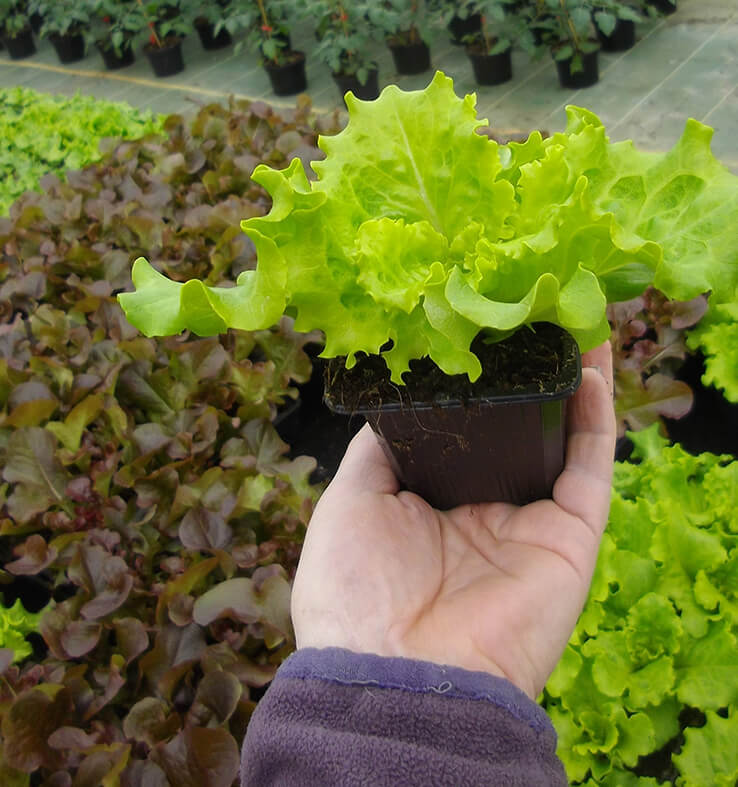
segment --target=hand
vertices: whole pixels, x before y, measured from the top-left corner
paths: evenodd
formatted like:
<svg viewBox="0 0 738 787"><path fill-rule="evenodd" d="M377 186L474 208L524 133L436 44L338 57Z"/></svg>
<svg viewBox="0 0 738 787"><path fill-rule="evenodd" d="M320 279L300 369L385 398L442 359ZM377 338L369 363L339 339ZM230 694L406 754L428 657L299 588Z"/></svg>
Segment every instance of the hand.
<svg viewBox="0 0 738 787"><path fill-rule="evenodd" d="M339 647L356 651L411 658L488 672L508 679L533 698L537 697L564 650L585 601L609 509L615 437L610 346L608 342L583 357L583 378L569 408L567 462L553 489L553 498L520 507L504 503L467 504L446 512L437 511L417 495L402 490L369 426L365 426L351 442L338 472L320 500L310 523L293 589L292 612L298 647Z"/></svg>

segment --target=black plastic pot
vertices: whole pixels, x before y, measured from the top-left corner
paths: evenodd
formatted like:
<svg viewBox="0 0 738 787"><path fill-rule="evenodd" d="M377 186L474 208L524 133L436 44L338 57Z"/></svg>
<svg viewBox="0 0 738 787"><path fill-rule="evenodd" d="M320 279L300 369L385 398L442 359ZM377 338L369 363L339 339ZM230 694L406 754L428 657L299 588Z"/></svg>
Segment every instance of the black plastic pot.
<svg viewBox="0 0 738 787"><path fill-rule="evenodd" d="M694 404L689 413L681 419L664 419L669 437L680 444L684 449L694 454L709 452L717 454L738 454L738 404L729 402L723 395L721 391L712 386L705 387L702 383L702 377L705 371L704 358L700 352L689 356L676 375L678 379L688 383L694 394Z"/></svg>
<svg viewBox="0 0 738 787"><path fill-rule="evenodd" d="M303 92L307 89L307 81L305 69L305 56L303 52L293 52L297 59L283 65L276 65L269 62L265 63L264 67L270 79L273 91L278 96L292 95Z"/></svg>
<svg viewBox="0 0 738 787"><path fill-rule="evenodd" d="M378 69L375 68L370 71L366 83L362 85L355 75L348 75L333 73L333 78L340 92L342 97L350 90L356 98L364 100L375 100L379 95Z"/></svg>
<svg viewBox="0 0 738 787"><path fill-rule="evenodd" d="M476 82L480 85L496 85L509 81L512 77L512 71L511 48L496 54L479 53L467 49L467 54L471 62Z"/></svg>
<svg viewBox="0 0 738 787"><path fill-rule="evenodd" d="M398 387L395 401L387 400L383 388L380 402L370 407L345 407L342 390L348 375L358 375L368 391L374 383L360 361L352 370L333 369L327 377L326 404L343 415L362 413L374 430L396 474L405 488L420 495L435 507L443 510L467 503L498 501L522 504L550 497L555 481L563 469L566 449L566 403L581 383L581 360L576 342L570 335L555 326L538 326L540 335L512 336L505 342L539 343L538 354L547 352L555 345L563 361L559 379L550 380L542 392L537 384L520 381L520 392L490 394L477 384L468 384L468 398L419 402L411 400L414 374L423 375L422 366L413 366L413 371L405 377L407 392ZM495 368L491 359L485 367L485 353L493 358L498 349L481 344L474 348L486 369ZM547 336L545 348L541 337Z"/></svg>
<svg viewBox="0 0 738 787"><path fill-rule="evenodd" d="M455 45L462 45L464 37L478 32L481 28L481 15L475 14L463 19L455 15L449 23L448 28L451 38L451 42Z"/></svg>
<svg viewBox="0 0 738 787"><path fill-rule="evenodd" d="M84 36L80 33L63 35L53 34L49 36L50 40L56 51L59 61L64 64L71 63L84 59L85 55L85 43Z"/></svg>
<svg viewBox="0 0 738 787"><path fill-rule="evenodd" d="M108 70L115 70L126 67L134 63L135 59L133 50L130 45L121 49L121 53L119 56L112 46L107 46L102 42L97 42L96 45L102 56L105 65Z"/></svg>
<svg viewBox="0 0 738 787"><path fill-rule="evenodd" d="M10 56L13 60L21 59L35 54L36 50L32 30L29 28L13 37L3 36L2 41Z"/></svg>
<svg viewBox="0 0 738 787"><path fill-rule="evenodd" d="M39 12L34 12L30 15L29 20L32 31L37 35L40 31L44 21L43 17Z"/></svg>
<svg viewBox="0 0 738 787"><path fill-rule="evenodd" d="M216 34L214 32L214 24L202 20L195 23L195 26L202 45L204 49L209 51L216 50L229 46L232 42L231 36L227 29L223 28Z"/></svg>
<svg viewBox="0 0 738 787"><path fill-rule="evenodd" d="M389 46L397 73L403 75L412 75L422 73L430 68L430 50L426 43L421 41L421 43L405 45L390 44Z"/></svg>
<svg viewBox="0 0 738 787"><path fill-rule="evenodd" d="M146 54L153 70L157 77L165 77L177 74L184 70L184 63L182 53L182 39L177 39L170 42L165 42L165 46L161 48L155 47L148 44L143 48Z"/></svg>
<svg viewBox="0 0 738 787"><path fill-rule="evenodd" d="M599 41L603 50L610 52L625 51L631 48L635 45L636 39L635 22L628 20L618 19L615 27L613 31L610 35L606 35L597 27L597 33Z"/></svg>
<svg viewBox="0 0 738 787"><path fill-rule="evenodd" d="M676 0L647 0L647 4L651 6L662 14L667 15L675 13L677 9L677 4Z"/></svg>
<svg viewBox="0 0 738 787"><path fill-rule="evenodd" d="M572 88L576 89L588 87L595 84L599 81L598 62L598 51L581 54L582 64L582 69L572 73L571 68L573 58L568 58L564 60L555 60L560 84L564 88Z"/></svg>

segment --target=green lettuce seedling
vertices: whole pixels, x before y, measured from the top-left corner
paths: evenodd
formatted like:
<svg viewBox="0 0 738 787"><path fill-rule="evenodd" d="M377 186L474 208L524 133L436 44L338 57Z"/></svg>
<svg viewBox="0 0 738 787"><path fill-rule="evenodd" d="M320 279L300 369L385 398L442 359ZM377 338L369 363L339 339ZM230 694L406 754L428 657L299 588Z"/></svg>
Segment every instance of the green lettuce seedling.
<svg viewBox="0 0 738 787"><path fill-rule="evenodd" d="M606 303L638 296L651 282L670 297L686 300L711 289L722 300L733 300L738 286L735 229L738 224L738 181L710 154L711 129L690 119L679 142L666 154L638 152L630 142L610 143L600 120L585 108L569 107L567 129L546 139L534 131L526 142L502 146L480 134L474 96L456 97L451 79L439 72L424 91L406 92L390 85L374 103L347 96L350 122L340 134L319 140L327 159L312 165L319 178L311 183L297 158L282 172L259 165L252 176L274 199L270 214L241 223L258 251L257 270L241 273L234 288L209 287L198 281L171 282L141 258L134 263L133 280L138 291L118 296L130 322L147 335L174 334L186 329L208 336L232 327L251 331L275 324L286 309L299 331L323 330L325 337L324 357L344 356L350 368L357 353L382 354L397 384L413 359L429 356L446 374L466 373L473 382L481 372L479 360L468 348L478 333L497 341L526 324L547 320L569 330L585 352L607 338Z"/></svg>

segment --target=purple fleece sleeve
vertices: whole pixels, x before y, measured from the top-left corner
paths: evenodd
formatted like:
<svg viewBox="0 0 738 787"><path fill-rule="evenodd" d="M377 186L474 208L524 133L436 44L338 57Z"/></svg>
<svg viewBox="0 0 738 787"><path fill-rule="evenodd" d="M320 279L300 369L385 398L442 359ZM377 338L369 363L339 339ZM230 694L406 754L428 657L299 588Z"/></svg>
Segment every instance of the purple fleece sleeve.
<svg viewBox="0 0 738 787"><path fill-rule="evenodd" d="M384 786L440 785L454 787L479 785L541 787L568 785L564 770L556 755L556 734L544 711L508 681L488 674L406 659L355 653L337 648L309 649L298 650L281 667L250 721L242 752L242 787L359 785Z"/></svg>

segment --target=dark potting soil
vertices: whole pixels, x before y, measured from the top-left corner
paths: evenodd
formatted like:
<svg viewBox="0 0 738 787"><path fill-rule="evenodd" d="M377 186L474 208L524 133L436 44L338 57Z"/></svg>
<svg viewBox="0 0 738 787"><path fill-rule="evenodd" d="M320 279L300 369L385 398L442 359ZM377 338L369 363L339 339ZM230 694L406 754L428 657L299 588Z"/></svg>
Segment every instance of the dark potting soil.
<svg viewBox="0 0 738 787"><path fill-rule="evenodd" d="M549 323L536 323L532 329L523 328L503 341L487 344L479 336L470 348L481 360L482 375L472 384L466 375L446 375L428 358L410 362L410 372L403 375L404 387L392 383L385 361L380 356L363 356L350 371L345 369L344 358L332 359L327 365L325 378L326 394L329 406L341 412L356 413L386 405L433 404L452 402L465 402L475 399L495 399L510 396L547 394L554 395L571 390L578 377L578 351L575 340L562 329Z"/></svg>

